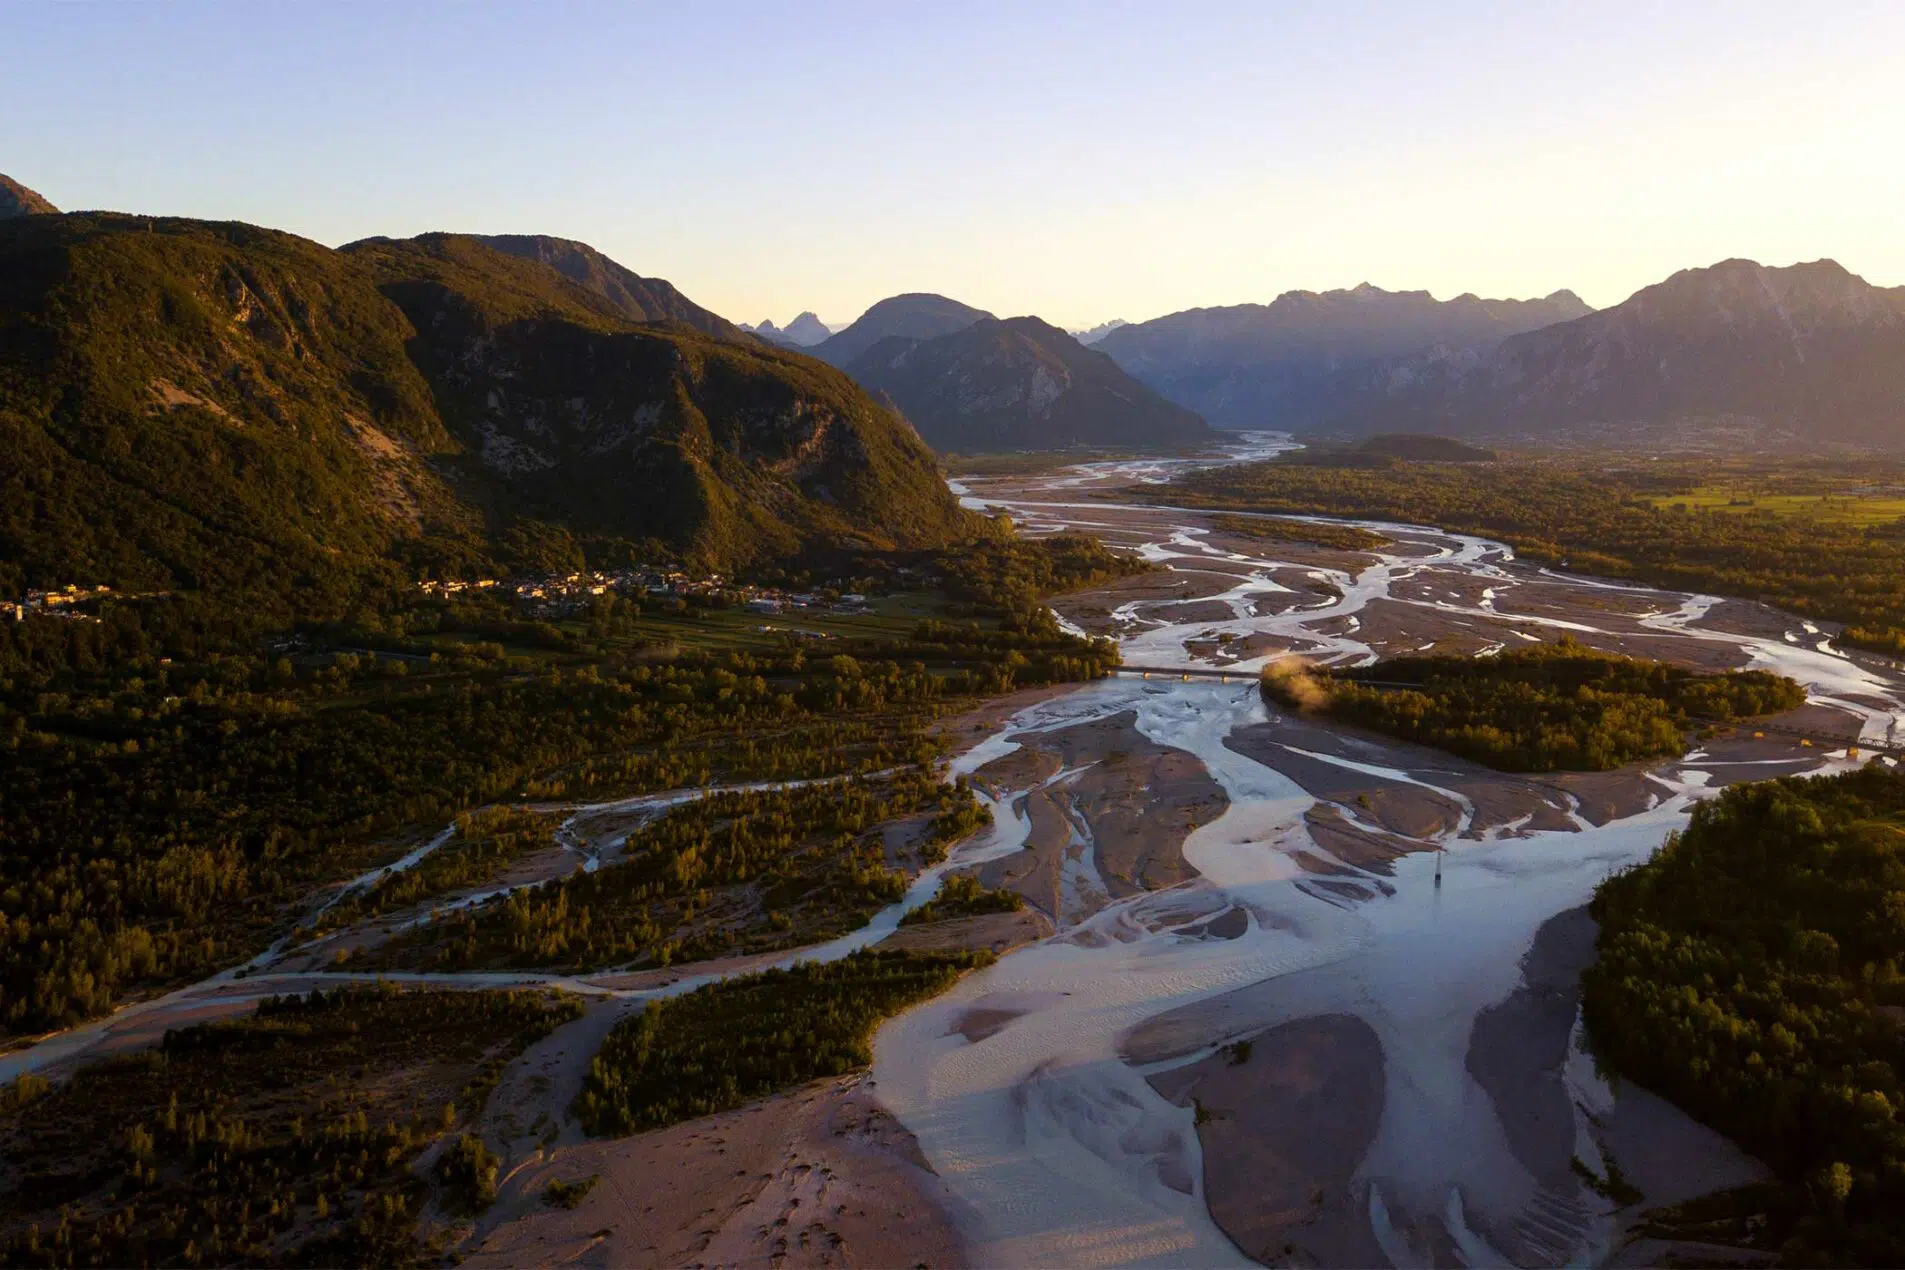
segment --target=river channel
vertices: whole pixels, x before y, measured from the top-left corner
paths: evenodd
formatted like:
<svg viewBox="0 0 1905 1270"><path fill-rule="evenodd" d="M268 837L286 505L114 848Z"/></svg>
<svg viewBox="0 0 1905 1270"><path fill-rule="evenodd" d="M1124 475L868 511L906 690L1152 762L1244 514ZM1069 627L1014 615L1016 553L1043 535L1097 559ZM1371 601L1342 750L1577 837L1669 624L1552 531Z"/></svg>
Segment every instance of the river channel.
<svg viewBox="0 0 1905 1270"><path fill-rule="evenodd" d="M1813 627L1767 610L1529 569L1500 543L1418 527L1373 524L1393 545L1346 568L1213 534L1208 516L1119 501L1105 492L1170 477L1172 463L1093 463L1055 476L961 486L968 505L1007 510L1024 530L1095 532L1201 584L1190 596L1153 586L1148 598L1084 605L1136 665L1238 669L1239 681L1118 676L1027 707L954 764L982 781L1017 751L1117 718L1153 745L1191 755L1223 791L1223 811L1184 838L1181 858L1194 874L1175 886L1053 912L1059 931L889 1024L877 1036L875 1086L957 1197L977 1263L998 1265L1453 1264L1591 1264L1609 1257L1621 1225L1612 1205L1578 1183L1577 1159L1599 1174L1616 1147L1654 1201L1748 1179L1754 1164L1641 1091L1610 1089L1584 1054L1553 964L1585 953L1582 907L1602 878L1651 854L1697 801L1731 780L1848 767L1847 739L1885 740L1905 709L1898 680L1885 667L1853 664ZM1556 634L1698 665L1765 667L1805 683L1820 742L1749 737L1599 786L1548 784L1502 778L1426 753L1349 737L1267 710L1252 681L1262 662L1292 648L1322 662L1369 663L1379 654L1387 649L1468 647L1477 655ZM990 783L999 823L974 856L1025 846L1029 806L1045 789L1082 779L1075 746L1068 767ZM1358 787L1415 796L1443 818L1426 832L1376 821ZM1065 868L1092 870L1090 815L1073 816ZM1403 851L1360 860L1322 837L1320 825ZM1276 451L1278 437L1240 441L1239 459Z"/></svg>

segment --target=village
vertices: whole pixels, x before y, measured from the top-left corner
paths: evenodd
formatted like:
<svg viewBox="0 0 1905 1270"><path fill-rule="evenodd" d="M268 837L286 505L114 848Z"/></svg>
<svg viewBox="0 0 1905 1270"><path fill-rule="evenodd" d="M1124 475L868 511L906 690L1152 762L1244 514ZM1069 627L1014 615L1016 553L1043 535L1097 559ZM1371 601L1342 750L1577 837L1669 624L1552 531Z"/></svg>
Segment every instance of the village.
<svg viewBox="0 0 1905 1270"><path fill-rule="evenodd" d="M20 601L0 601L0 620L23 621L29 616L50 616L81 620L97 620L79 608L84 604L107 597L113 590L104 584L90 587L69 584L57 590L28 590Z"/></svg>
<svg viewBox="0 0 1905 1270"><path fill-rule="evenodd" d="M816 591L800 591L738 583L718 574L695 575L681 570L645 566L613 572L594 571L501 579L457 580L427 580L417 584L425 595L447 599L475 592L513 594L525 613L546 619L567 616L586 609L595 598L610 594L640 597L688 599L731 605L762 614L807 611L857 616L869 612L867 596L826 586Z"/></svg>
<svg viewBox="0 0 1905 1270"><path fill-rule="evenodd" d="M804 591L737 583L719 574L696 575L680 570L646 566L611 572L598 571L472 580L423 580L416 585L424 595L445 599L477 594L512 595L525 614L541 618L559 618L585 610L593 599L606 595L686 599L738 607L762 614L808 611L857 616L869 612L866 595L842 592L836 586ZM151 597L115 591L109 585L68 584L57 589L29 589L20 600L0 600L0 620L20 622L33 615L85 621L97 620L85 607L107 598L134 599Z"/></svg>

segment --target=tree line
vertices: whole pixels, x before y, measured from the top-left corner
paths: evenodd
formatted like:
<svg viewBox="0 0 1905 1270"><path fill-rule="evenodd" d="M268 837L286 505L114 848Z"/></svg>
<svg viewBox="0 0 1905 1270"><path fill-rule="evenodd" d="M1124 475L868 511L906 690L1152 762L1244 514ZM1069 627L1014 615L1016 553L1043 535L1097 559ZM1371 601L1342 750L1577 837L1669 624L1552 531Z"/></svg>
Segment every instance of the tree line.
<svg viewBox="0 0 1905 1270"><path fill-rule="evenodd" d="M1600 928L1596 962L1583 978L1584 1010L1597 1058L1673 1101L1769 1163L1781 1182L1772 1207L1784 1233L1783 1261L1804 1265L1899 1265L1905 1261L1905 1084L1905 776L1876 763L1834 778L1795 778L1738 786L1697 807L1685 832L1673 835L1652 859L1603 883L1591 907Z"/></svg>
<svg viewBox="0 0 1905 1270"><path fill-rule="evenodd" d="M871 1037L881 1021L952 986L965 973L992 960L987 953L934 954L864 950L829 964L801 963L791 968L725 980L681 997L650 1002L640 1014L617 1025L593 1061L574 1109L588 1133L598 1136L624 1135L724 1111L812 1079L842 1075L871 1064Z"/></svg>
<svg viewBox="0 0 1905 1270"><path fill-rule="evenodd" d="M1685 754L1687 731L1698 723L1724 723L1798 707L1806 697L1793 680L1757 670L1704 676L1678 667L1597 651L1566 638L1484 658L1417 656L1386 659L1371 667L1344 670L1309 668L1289 659L1266 668L1261 685L1266 700L1286 707L1309 710L1411 742L1429 745L1508 771L1608 770L1632 761Z"/></svg>

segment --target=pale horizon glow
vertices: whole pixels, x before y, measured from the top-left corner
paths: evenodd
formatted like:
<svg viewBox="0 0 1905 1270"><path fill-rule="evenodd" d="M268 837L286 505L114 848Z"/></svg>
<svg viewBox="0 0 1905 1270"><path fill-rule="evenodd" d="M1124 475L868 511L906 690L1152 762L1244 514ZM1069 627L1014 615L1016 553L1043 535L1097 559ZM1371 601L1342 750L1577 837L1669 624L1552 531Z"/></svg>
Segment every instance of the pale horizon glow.
<svg viewBox="0 0 1905 1270"><path fill-rule="evenodd" d="M0 66L10 105L0 116L0 170L69 210L91 207L256 222L330 243L441 230L548 234L581 240L734 321L784 323L806 308L838 327L887 294L932 290L1005 316L1032 313L1069 328L1368 282L1389 289L1524 298L1568 288L1602 308L1678 270L1740 256L1779 266L1829 256L1876 285L1905 285L1905 169L1894 156L1905 118L1905 6L1853 2L1812 7L1690 0L1672 5L967 4L934 8L879 4L0 5Z"/></svg>

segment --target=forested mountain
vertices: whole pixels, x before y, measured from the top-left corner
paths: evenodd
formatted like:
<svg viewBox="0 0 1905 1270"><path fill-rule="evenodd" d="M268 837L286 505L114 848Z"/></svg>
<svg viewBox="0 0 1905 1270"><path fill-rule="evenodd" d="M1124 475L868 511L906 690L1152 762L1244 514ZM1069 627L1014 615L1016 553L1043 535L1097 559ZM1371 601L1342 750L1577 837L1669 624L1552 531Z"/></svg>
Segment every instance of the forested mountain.
<svg viewBox="0 0 1905 1270"><path fill-rule="evenodd" d="M1110 331L1095 345L1136 378L1170 399L1196 411L1219 427L1309 429L1336 416L1347 394L1360 388L1371 370L1389 360L1440 347L1465 349L1490 346L1505 337L1577 317L1591 311L1574 293L1562 290L1540 300L1488 300L1469 294L1438 302L1427 291L1391 292L1365 284L1349 290L1287 292L1268 305L1250 304L1189 310Z"/></svg>
<svg viewBox="0 0 1905 1270"><path fill-rule="evenodd" d="M641 277L585 243L543 235L473 235L480 242L506 254L544 263L613 303L621 314L633 321L649 323L676 321L707 334L733 339L743 339L743 332L729 321L691 302L666 280Z"/></svg>
<svg viewBox="0 0 1905 1270"><path fill-rule="evenodd" d="M675 322L632 323L618 299L534 260L502 254L474 238L440 235L333 250L291 235L239 224L101 214L27 216L0 223L0 487L0 592L85 581L123 588L245 591L303 612L326 609L394 558L429 571L572 563L580 539L611 553L671 550L720 566L831 545L933 545L957 535L967 523L911 428L837 371L799 355L701 334Z"/></svg>
<svg viewBox="0 0 1905 1270"><path fill-rule="evenodd" d="M39 194L0 173L0 219L4 219L37 214L55 214L59 210Z"/></svg>
<svg viewBox="0 0 1905 1270"><path fill-rule="evenodd" d="M882 300L871 307L856 321L812 349L814 355L836 366L844 367L881 340L893 336L925 340L956 332L994 315L939 295L927 293L908 293Z"/></svg>
<svg viewBox="0 0 1905 1270"><path fill-rule="evenodd" d="M955 333L924 340L893 336L882 340L847 366L848 372L867 388L887 394L935 449L965 453L1087 445L1177 447L1209 440L1210 429L1197 415L1163 399L1119 369L1113 361L1034 316L1005 319L986 318Z"/></svg>
<svg viewBox="0 0 1905 1270"><path fill-rule="evenodd" d="M1876 288L1829 259L1781 268L1730 259L1707 268L1683 270L1610 309L1502 340L1491 349L1434 353L1389 367L1371 383L1368 396L1346 402L1333 423L1352 430L1423 429L1537 437L1614 425L1750 425L1775 438L1893 444L1905 441L1905 288Z"/></svg>

